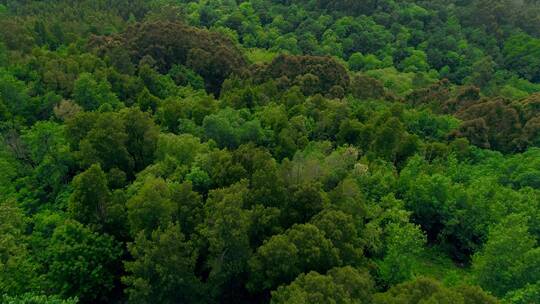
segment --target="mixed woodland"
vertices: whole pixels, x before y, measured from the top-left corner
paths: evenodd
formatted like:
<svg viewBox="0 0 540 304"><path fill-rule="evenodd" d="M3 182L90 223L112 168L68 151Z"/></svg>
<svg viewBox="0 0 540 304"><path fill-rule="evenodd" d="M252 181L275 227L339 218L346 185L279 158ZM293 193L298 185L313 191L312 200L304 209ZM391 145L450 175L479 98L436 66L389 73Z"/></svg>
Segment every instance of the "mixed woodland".
<svg viewBox="0 0 540 304"><path fill-rule="evenodd" d="M540 304L540 2L536 0L197 0L0 0L0 303L17 304L131 303L412 304Z"/></svg>

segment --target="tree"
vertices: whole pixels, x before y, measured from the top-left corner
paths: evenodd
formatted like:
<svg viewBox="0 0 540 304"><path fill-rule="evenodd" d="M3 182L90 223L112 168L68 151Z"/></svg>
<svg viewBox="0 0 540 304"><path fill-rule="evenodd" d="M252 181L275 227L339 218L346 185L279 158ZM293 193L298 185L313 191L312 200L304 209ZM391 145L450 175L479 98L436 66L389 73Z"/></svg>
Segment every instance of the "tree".
<svg viewBox="0 0 540 304"><path fill-rule="evenodd" d="M415 259L417 259L421 253L426 242L426 239L419 227L412 224L406 224L402 226L396 223L392 223L386 228L388 236L385 240L386 248L385 256L379 264L379 271L382 279L390 286L406 281L412 277L415 264Z"/></svg>
<svg viewBox="0 0 540 304"><path fill-rule="evenodd" d="M163 161L168 158L172 158L180 165L191 166L195 160L196 156L208 151L208 145L201 143L201 139L190 134L175 135L169 133L161 134L159 135L155 156L158 161Z"/></svg>
<svg viewBox="0 0 540 304"><path fill-rule="evenodd" d="M130 303L147 303L151 302L168 303L206 303L204 290L202 284L195 274L195 268L198 253L193 244L185 238L177 224L169 224L168 226L154 230L149 238L142 232L138 233L134 242L128 245L128 249L134 260L125 262L125 266L127 273L122 279L123 283L127 285L126 293Z"/></svg>
<svg viewBox="0 0 540 304"><path fill-rule="evenodd" d="M188 237L195 232L196 227L203 222L203 201L201 195L193 190L192 182L187 181L181 184L174 184L170 185L171 196L171 200L176 206L175 218L184 234Z"/></svg>
<svg viewBox="0 0 540 304"><path fill-rule="evenodd" d="M83 301L106 301L110 295L109 292L113 289L115 281L115 273L119 266L119 259L122 253L120 245L111 237L93 232L76 221L67 221L55 229L44 255L47 272L45 276L46 282L46 288L63 297L76 297Z"/></svg>
<svg viewBox="0 0 540 304"><path fill-rule="evenodd" d="M72 184L74 190L69 199L68 210L72 218L98 231L103 229L108 219L108 209L111 198L111 194L108 188L106 176L99 164L94 164L88 169L74 178Z"/></svg>
<svg viewBox="0 0 540 304"><path fill-rule="evenodd" d="M297 77L309 74L316 76L319 80L320 85L311 92L326 94L333 86L339 86L346 91L349 87L350 79L345 68L338 62L330 57L308 56L298 56L280 55L273 60L265 69L260 71L260 75L256 75L256 79L261 79L265 80L272 79L277 79L285 76L290 80L295 80Z"/></svg>
<svg viewBox="0 0 540 304"><path fill-rule="evenodd" d="M534 284L528 284L523 288L510 292L505 296L505 300L509 303L518 304L523 304L534 303L540 301L540 283L538 282Z"/></svg>
<svg viewBox="0 0 540 304"><path fill-rule="evenodd" d="M427 72L429 69L429 65L427 61L427 57L426 53L420 50L412 50L410 56L406 58L401 62L401 66L403 67L404 72Z"/></svg>
<svg viewBox="0 0 540 304"><path fill-rule="evenodd" d="M352 216L340 211L328 210L324 210L312 218L311 223L324 233L325 237L331 241L334 247L339 250L339 255L345 265L360 265L363 261L363 252L359 234L358 233L355 222Z"/></svg>
<svg viewBox="0 0 540 304"><path fill-rule="evenodd" d="M488 240L480 251L473 256L473 267L474 273L480 285L498 296L503 296L510 292L524 287L528 283L533 284L540 279L540 250L537 245L535 238L529 233L525 217L515 214L508 217L489 231Z"/></svg>
<svg viewBox="0 0 540 304"><path fill-rule="evenodd" d="M57 118L63 121L69 120L70 119L76 116L82 109L79 105L71 101L65 100L63 100L55 106L53 110L54 113Z"/></svg>
<svg viewBox="0 0 540 304"><path fill-rule="evenodd" d="M33 168L32 183L28 188L33 188L33 194L42 202L54 200L57 194L64 189L70 178L69 173L75 165L75 161L69 149L64 133L64 126L48 121L41 121L36 123L30 128L23 131L21 138L28 152L29 156L30 164Z"/></svg>
<svg viewBox="0 0 540 304"><path fill-rule="evenodd" d="M280 286L277 290L272 292L271 304L288 303L300 304L315 303L371 303L372 292L374 291L374 283L366 270L358 270L348 266L341 268L332 268L325 276L313 271L306 274L301 274L290 284L286 286Z"/></svg>
<svg viewBox="0 0 540 304"><path fill-rule="evenodd" d="M33 293L27 293L20 295L16 296L12 296L4 295L1 299L3 303L14 304L26 304L30 303L35 304L77 304L78 300L79 299L75 298L63 299L57 296L37 295Z"/></svg>
<svg viewBox="0 0 540 304"><path fill-rule="evenodd" d="M93 75L89 73L82 73L74 83L73 96L74 101L85 110L95 110L104 104L108 104L115 106L119 103L118 98L111 92L111 88L108 82L101 81L99 82L95 80Z"/></svg>
<svg viewBox="0 0 540 304"><path fill-rule="evenodd" d="M177 85L186 86L190 86L196 89L204 89L205 87L203 78L192 70L181 65L175 65L169 70L169 74L174 81Z"/></svg>
<svg viewBox="0 0 540 304"><path fill-rule="evenodd" d="M204 208L205 216L204 224L200 226L200 234L204 237L208 247L207 266L209 270L208 282L211 288L210 292L212 296L221 298L227 301L232 301L235 297L234 291L243 286L247 270L247 262L252 254L249 241L249 235L252 223L250 211L244 208L246 198L248 190L245 182L239 182L227 188L213 190L209 194Z"/></svg>
<svg viewBox="0 0 540 304"><path fill-rule="evenodd" d="M426 233L429 239L436 239L444 229L445 223L449 220L450 214L449 209L453 206L457 189L453 185L449 178L441 174L435 174L431 176L423 174L415 176L409 174L415 174L408 170L401 177L407 188L404 197L407 209L412 212L412 219L415 223L419 224Z"/></svg>
<svg viewBox="0 0 540 304"><path fill-rule="evenodd" d="M394 304L403 303L407 304L430 303L453 304L494 304L498 303L497 299L487 294L480 289L465 285L452 288L443 287L441 283L433 279L420 277L415 280L399 284L391 288L387 291L383 293L378 293L373 296L373 304Z"/></svg>
<svg viewBox="0 0 540 304"><path fill-rule="evenodd" d="M257 249L257 251L249 261L250 277L247 286L249 290L256 291L271 290L280 285L289 283L298 275L303 272L307 272L313 270L321 273L341 263L339 252L317 227L311 224L303 224L293 226L284 234L274 236Z"/></svg>
<svg viewBox="0 0 540 304"><path fill-rule="evenodd" d="M127 208L128 218L132 236L136 236L143 230L147 236L151 235L152 231L158 228L163 228L168 226L173 220L173 216L175 212L175 205L170 199L170 190L166 182L160 178L150 177L146 179L141 187L134 196L129 199L126 204Z"/></svg>
<svg viewBox="0 0 540 304"><path fill-rule="evenodd" d="M121 116L125 124L125 130L127 135L126 148L132 159L133 159L135 172L138 172L153 162L158 140L159 130L148 113L143 113L137 108L132 108L121 111Z"/></svg>
<svg viewBox="0 0 540 304"><path fill-rule="evenodd" d="M521 76L531 81L536 82L540 80L540 58L539 60L540 52L540 39L533 38L526 34L520 33L521 34L516 34L508 39L505 43L503 51L505 58L505 63L507 67L516 71Z"/></svg>
<svg viewBox="0 0 540 304"><path fill-rule="evenodd" d="M117 168L123 171L129 176L133 173L134 162L132 157L129 153L127 146L129 137L125 130L125 121L119 117L116 113L102 113L97 118L91 128L81 140L79 145L80 149L79 155L83 166L90 166L95 163L99 163L104 171L108 171L113 168Z"/></svg>
<svg viewBox="0 0 540 304"><path fill-rule="evenodd" d="M145 57L153 59L161 72L168 72L173 65L182 64L201 76L205 81L206 90L217 95L224 80L233 73L241 72L246 65L246 61L235 45L225 36L202 29L191 27L179 22L145 22L132 26L112 40L108 40L103 37L96 37L93 43L101 52L106 53L120 44L124 49L130 50L132 61L136 63ZM212 9L203 11L213 13Z"/></svg>
<svg viewBox="0 0 540 304"><path fill-rule="evenodd" d="M306 182L305 183L294 185L289 189L290 193L285 206L283 207L284 211L282 220L285 226L290 226L296 223L306 223L316 214L322 210L327 201L325 194L321 191L319 183L313 182L310 183Z"/></svg>
<svg viewBox="0 0 540 304"><path fill-rule="evenodd" d="M379 80L362 74L358 74L353 77L351 84L351 90L354 97L361 99L380 99L385 97L385 90L383 84Z"/></svg>
<svg viewBox="0 0 540 304"><path fill-rule="evenodd" d="M18 116L25 120L32 120L31 114L31 101L28 90L24 83L16 78L12 75L0 69L0 106L5 107L2 111L6 113L2 114L7 117L11 115Z"/></svg>
<svg viewBox="0 0 540 304"><path fill-rule="evenodd" d="M222 147L233 148L237 146L239 142L238 129L238 121L233 121L231 125L230 119L237 115L229 109L228 111L222 111L222 112L205 117L203 123L203 127L205 131L206 136L214 140Z"/></svg>
<svg viewBox="0 0 540 304"><path fill-rule="evenodd" d="M25 232L27 221L21 209L17 207L14 202L0 202L0 293L7 295L17 295L29 290L32 286L36 275L35 270L35 265L32 265L29 252L27 246Z"/></svg>
<svg viewBox="0 0 540 304"><path fill-rule="evenodd" d="M334 9L340 11L347 12L353 15L366 15L370 14L375 7L377 3L377 1L370 0L366 1L356 2L358 1L342 0L335 1L323 0L317 0L318 7L326 9Z"/></svg>
<svg viewBox="0 0 540 304"><path fill-rule="evenodd" d="M403 126L401 122L396 117L392 117L385 122L376 132L377 132L372 143L372 149L377 156L381 157L386 160L391 161L395 161L396 157L399 147L400 142L403 140Z"/></svg>

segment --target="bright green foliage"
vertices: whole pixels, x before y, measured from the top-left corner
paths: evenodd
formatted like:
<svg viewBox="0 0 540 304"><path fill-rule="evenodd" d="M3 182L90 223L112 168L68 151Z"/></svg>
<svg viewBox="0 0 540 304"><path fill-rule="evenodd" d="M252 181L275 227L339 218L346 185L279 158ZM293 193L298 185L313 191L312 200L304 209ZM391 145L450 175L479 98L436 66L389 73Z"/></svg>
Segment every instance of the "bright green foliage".
<svg viewBox="0 0 540 304"><path fill-rule="evenodd" d="M214 140L222 147L233 148L238 146L239 144L248 142L263 143L265 135L258 120L250 120L248 113L241 111L235 111L231 109L224 109L217 113L206 117L203 122L203 128L207 137Z"/></svg>
<svg viewBox="0 0 540 304"><path fill-rule="evenodd" d="M410 56L404 59L401 63L403 67L404 72L427 72L429 68L429 65L427 61L427 57L426 53L420 50L416 50L412 51Z"/></svg>
<svg viewBox="0 0 540 304"><path fill-rule="evenodd" d="M61 125L47 121L42 121L35 124L29 129L22 132L21 138L26 149L20 151L24 156L24 163L34 168L32 178L38 186L34 191L34 196L42 202L53 199L65 186L68 181L71 168L76 164L73 155L71 155L64 133L65 128Z"/></svg>
<svg viewBox="0 0 540 304"><path fill-rule="evenodd" d="M415 258L420 255L426 242L426 239L419 227L411 224L407 224L403 226L393 223L388 226L386 232L388 235L385 240L387 248L384 258L379 264L379 270L382 279L390 285L394 285L412 278Z"/></svg>
<svg viewBox="0 0 540 304"><path fill-rule="evenodd" d="M516 215L512 215L506 219L500 224L492 228L488 236L488 240L483 249L476 254L473 258L473 268L478 281L481 286L499 296L503 296L512 290L516 290L524 287L528 284L535 284L540 278L540 249L537 245L535 238L528 232L526 218Z"/></svg>
<svg viewBox="0 0 540 304"><path fill-rule="evenodd" d="M103 81L96 81L92 75L88 73L82 73L74 84L73 95L74 101L86 110L95 110L106 104L116 106L119 102L116 96L111 91L110 84Z"/></svg>

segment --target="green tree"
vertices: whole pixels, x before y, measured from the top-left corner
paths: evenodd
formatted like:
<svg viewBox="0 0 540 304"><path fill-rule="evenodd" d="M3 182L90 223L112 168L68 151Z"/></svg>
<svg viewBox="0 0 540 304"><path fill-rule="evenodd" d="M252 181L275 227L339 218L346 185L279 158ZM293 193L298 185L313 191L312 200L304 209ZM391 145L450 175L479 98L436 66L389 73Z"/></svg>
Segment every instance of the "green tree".
<svg viewBox="0 0 540 304"><path fill-rule="evenodd" d="M248 289L255 291L271 290L280 285L289 283L298 275L303 272L307 272L312 270L322 273L333 267L340 264L339 252L317 227L311 224L303 224L301 225L295 225L284 234L276 235L272 237L260 247L249 261L250 275L249 281L247 285Z"/></svg>
<svg viewBox="0 0 540 304"><path fill-rule="evenodd" d="M425 236L419 227L412 224L406 224L402 226L396 223L392 223L386 228L388 236L385 238L386 252L384 257L379 264L379 270L381 277L389 286L397 284L412 278L416 259L418 259L423 250L426 240Z"/></svg>
<svg viewBox="0 0 540 304"><path fill-rule="evenodd" d="M429 65L427 61L427 57L426 53L420 50L412 50L410 56L406 58L401 62L401 66L403 67L404 72L427 72L429 69Z"/></svg>
<svg viewBox="0 0 540 304"><path fill-rule="evenodd" d="M108 104L115 106L119 103L118 99L111 90L110 83L103 81L97 81L91 73L82 73L74 83L73 96L74 101L84 109L87 110L95 110L104 104Z"/></svg>
<svg viewBox="0 0 540 304"><path fill-rule="evenodd" d="M170 197L170 190L166 182L162 178L148 177L135 195L128 200L126 204L127 208L128 218L132 236L136 236L143 230L147 235L151 235L152 231L160 227L163 228L168 226L173 220L173 216L175 212L175 206Z"/></svg>
<svg viewBox="0 0 540 304"><path fill-rule="evenodd" d="M181 184L174 184L170 185L171 196L171 200L176 206L175 218L180 226L184 234L189 237L193 233L195 232L196 227L203 222L203 200L201 195L193 189L192 183L188 181Z"/></svg>
<svg viewBox="0 0 540 304"><path fill-rule="evenodd" d="M74 178L72 184L74 190L69 199L68 210L72 218L99 231L103 229L107 221L108 215L108 210L111 198L111 194L108 188L106 175L98 164L94 164L88 169Z"/></svg>
<svg viewBox="0 0 540 304"><path fill-rule="evenodd" d="M28 185L32 190L32 194L41 202L51 202L65 187L69 180L69 176L70 172L75 165L75 160L70 152L64 133L65 129L64 126L48 121L41 121L36 123L30 128L22 132L21 138L27 151L29 164L33 169L30 185Z"/></svg>
<svg viewBox="0 0 540 304"><path fill-rule="evenodd" d="M522 304L535 303L540 301L540 282L533 284L528 284L523 288L510 292L504 298L506 302L514 304Z"/></svg>
<svg viewBox="0 0 540 304"><path fill-rule="evenodd" d="M508 39L505 43L503 51L506 66L511 69L515 70L520 76L535 82L540 80L540 39L533 38L526 34L520 33L521 34L516 34Z"/></svg>
<svg viewBox="0 0 540 304"><path fill-rule="evenodd" d="M519 215L511 215L499 224L490 229L488 240L480 251L473 256L473 267L474 273L480 285L486 289L501 297L510 292L525 287L526 283L535 284L540 278L540 250L534 237L529 233L526 218Z"/></svg>
<svg viewBox="0 0 540 304"><path fill-rule="evenodd" d="M125 266L127 273L122 279L123 283L127 285L126 293L130 303L148 303L152 302L167 303L206 303L203 285L195 274L195 268L197 257L197 250L191 242L186 240L178 224L171 224L166 227L157 229L151 233L150 238L142 232L138 233L134 242L128 245L128 249L134 260L125 262Z"/></svg>
<svg viewBox="0 0 540 304"><path fill-rule="evenodd" d="M286 286L280 286L277 290L272 292L271 304L284 303L304 304L311 303L371 303L371 299L374 288L374 283L368 272L364 270L359 270L349 266L341 268L332 268L325 276L313 271L306 274L301 274L290 284Z"/></svg>
<svg viewBox="0 0 540 304"><path fill-rule="evenodd" d="M311 223L324 233L326 238L330 240L335 248L339 249L339 255L345 265L360 265L363 261L363 253L360 236L357 230L355 221L352 216L340 211L325 210L312 218Z"/></svg>
<svg viewBox="0 0 540 304"><path fill-rule="evenodd" d="M494 304L498 303L497 299L487 294L478 288L467 286L459 286L452 288L446 288L439 282L433 279L420 277L415 280L399 284L391 288L387 291L383 293L378 293L374 295L373 304L403 304L435 303L446 304Z"/></svg>
<svg viewBox="0 0 540 304"><path fill-rule="evenodd" d="M209 269L209 281L211 288L211 296L220 297L229 301L234 299L234 291L245 283L243 279L247 271L247 262L251 255L249 237L252 223L250 210L244 209L246 197L248 190L245 183L241 182L226 188L214 190L210 192L204 208L205 215L205 222L200 227L200 231L208 245L208 254L207 261Z"/></svg>
<svg viewBox="0 0 540 304"><path fill-rule="evenodd" d="M32 120L31 114L31 101L28 90L24 83L9 73L5 72L4 70L0 70L0 106L5 108L3 110L3 116L9 117L10 115L19 116L24 120Z"/></svg>
<svg viewBox="0 0 540 304"><path fill-rule="evenodd" d="M133 159L135 172L140 171L153 162L158 140L159 130L149 114L141 112L138 108L129 108L121 112L121 116L125 124L125 131L127 135L126 144L126 148L132 159Z"/></svg>
<svg viewBox="0 0 540 304"><path fill-rule="evenodd" d="M119 266L119 259L122 253L120 245L111 237L107 235L101 235L86 228L81 224L75 221L67 221L56 228L44 253L45 263L47 271L45 275L45 281L46 288L63 297L76 297L85 302L98 301L107 301L115 282L115 273Z"/></svg>
<svg viewBox="0 0 540 304"><path fill-rule="evenodd" d="M33 293L26 293L21 295L13 296L4 295L1 299L2 303L11 304L28 304L30 303L35 304L77 304L79 299L75 298L63 299L57 296L37 295Z"/></svg>
<svg viewBox="0 0 540 304"><path fill-rule="evenodd" d="M35 266L31 262L26 240L25 232L27 221L21 209L16 206L13 202L0 202L0 293L8 295L17 295L29 290L32 286L33 280L35 276Z"/></svg>
<svg viewBox="0 0 540 304"><path fill-rule="evenodd" d="M82 139L79 144L80 148L79 155L81 162L84 166L90 166L95 163L99 163L104 171L108 171L113 168L117 168L125 172L129 176L132 172L134 165L134 161L127 148L127 144L129 137L125 130L125 122L115 113L103 113L98 116L91 128Z"/></svg>

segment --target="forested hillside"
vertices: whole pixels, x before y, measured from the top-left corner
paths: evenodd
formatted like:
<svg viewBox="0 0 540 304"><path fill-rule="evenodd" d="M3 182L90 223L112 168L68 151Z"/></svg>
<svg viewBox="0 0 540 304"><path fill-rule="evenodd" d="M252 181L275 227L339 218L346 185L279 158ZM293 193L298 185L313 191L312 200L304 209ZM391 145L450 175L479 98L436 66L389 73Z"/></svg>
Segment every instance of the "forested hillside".
<svg viewBox="0 0 540 304"><path fill-rule="evenodd" d="M0 0L0 303L19 304L125 303L418 304L540 304L540 2L536 0L245 0L113 0Z"/></svg>

